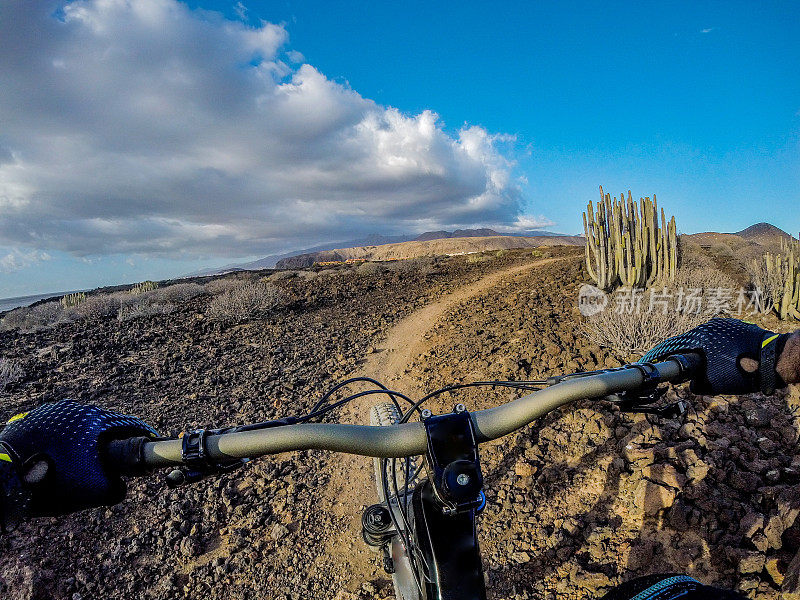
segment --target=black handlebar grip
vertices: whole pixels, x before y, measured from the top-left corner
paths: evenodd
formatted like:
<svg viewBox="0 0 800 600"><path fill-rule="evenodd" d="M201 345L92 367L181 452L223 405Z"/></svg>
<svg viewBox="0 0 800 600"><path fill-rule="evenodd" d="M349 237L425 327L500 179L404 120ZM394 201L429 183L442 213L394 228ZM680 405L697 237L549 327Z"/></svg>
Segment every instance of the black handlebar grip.
<svg viewBox="0 0 800 600"><path fill-rule="evenodd" d="M681 375L679 379L673 380L675 383L688 381L694 378L701 370L704 366L705 358L700 354L692 352L688 352L683 354L678 354L670 356L663 360L671 360L678 363L681 369Z"/></svg>
<svg viewBox="0 0 800 600"><path fill-rule="evenodd" d="M109 468L121 474L128 475L142 475L148 471L143 454L144 443L154 441L153 439L145 437L134 437L129 439L115 440L108 443L105 452L105 462Z"/></svg>

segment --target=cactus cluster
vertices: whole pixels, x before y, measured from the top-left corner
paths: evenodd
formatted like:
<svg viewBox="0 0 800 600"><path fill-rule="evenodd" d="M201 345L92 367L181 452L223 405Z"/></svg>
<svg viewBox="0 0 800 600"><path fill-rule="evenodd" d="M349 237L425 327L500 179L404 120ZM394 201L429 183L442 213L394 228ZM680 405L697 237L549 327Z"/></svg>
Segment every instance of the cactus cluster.
<svg viewBox="0 0 800 600"><path fill-rule="evenodd" d="M158 288L158 283L149 280L137 284L132 287L128 292L132 295L137 295L151 291L152 291Z"/></svg>
<svg viewBox="0 0 800 600"><path fill-rule="evenodd" d="M77 293L68 294L64 296L60 299L60 303L63 308L68 308L77 306L85 302L86 298L86 294L82 292L75 292Z"/></svg>
<svg viewBox="0 0 800 600"><path fill-rule="evenodd" d="M782 239L780 253L766 253L763 257L763 264L757 260L753 260L754 285L764 293L768 302L782 321L790 317L800 321L800 242L794 239L788 240Z"/></svg>
<svg viewBox="0 0 800 600"><path fill-rule="evenodd" d="M619 285L630 287L645 287L674 281L677 269L678 247L676 225L674 216L667 222L663 208L659 211L655 195L651 201L649 197L641 198L638 203L634 202L630 190L626 200L621 193L619 200L605 193L600 185L600 200L595 207L591 201L583 217L586 240L586 265L590 276L601 289L610 290Z"/></svg>

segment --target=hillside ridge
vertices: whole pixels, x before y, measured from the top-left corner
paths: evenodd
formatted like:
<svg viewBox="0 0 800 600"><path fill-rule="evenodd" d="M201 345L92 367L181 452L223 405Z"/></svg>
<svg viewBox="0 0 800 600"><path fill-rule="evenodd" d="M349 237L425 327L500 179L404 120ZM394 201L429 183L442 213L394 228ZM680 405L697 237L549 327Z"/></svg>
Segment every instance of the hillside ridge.
<svg viewBox="0 0 800 600"><path fill-rule="evenodd" d="M484 251L559 245L570 246L582 246L584 242L583 238L578 236L537 236L523 237L496 235L483 237L458 237L397 243L372 246L362 246L309 253L283 259L277 263L276 268L280 269L303 268L319 263L352 260L384 261L415 258L425 256L437 256L475 253Z"/></svg>

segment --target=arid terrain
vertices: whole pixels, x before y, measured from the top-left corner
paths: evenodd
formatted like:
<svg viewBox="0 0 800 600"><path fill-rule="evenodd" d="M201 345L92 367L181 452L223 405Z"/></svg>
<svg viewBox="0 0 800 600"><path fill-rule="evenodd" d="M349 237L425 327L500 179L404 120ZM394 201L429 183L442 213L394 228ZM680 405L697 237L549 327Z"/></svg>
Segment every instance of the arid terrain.
<svg viewBox="0 0 800 600"><path fill-rule="evenodd" d="M127 320L74 321L29 333L0 331L0 353L20 364L25 376L0 393L0 418L66 397L141 416L166 435L192 428L231 425L307 412L328 387L354 374L370 375L414 396L450 383L482 379L535 379L554 374L618 366L630 358L590 343L581 335L576 300L578 286L587 279L581 247L549 247L476 255L299 271L271 277L290 301L266 317L232 325L208 318L209 297L191 298L172 313ZM655 572L686 572L706 582L738 589L751 598L779 598L787 566L800 548L800 451L798 447L800 395L795 387L772 396L700 397L678 387L667 394L689 398L693 409L680 419L656 421L620 413L607 404L587 401L557 411L515 434L482 447L488 505L478 524L491 599L594 598L624 579ZM119 505L65 517L35 520L0 538L0 596L11 599L168 598L188 597L364 600L392 597L391 582L359 537L361 507L374 502L371 461L313 451L261 458L232 473L177 489L167 489L162 473L131 481L129 497ZM457 400L476 410L510 400L509 391L484 390L447 398L431 409L448 411ZM366 424L369 399L347 407L336 417ZM740 277L739 265L723 256L716 263L729 277ZM782 331L790 327L766 316L763 324ZM257 278L257 273L235 274L237 278Z"/></svg>

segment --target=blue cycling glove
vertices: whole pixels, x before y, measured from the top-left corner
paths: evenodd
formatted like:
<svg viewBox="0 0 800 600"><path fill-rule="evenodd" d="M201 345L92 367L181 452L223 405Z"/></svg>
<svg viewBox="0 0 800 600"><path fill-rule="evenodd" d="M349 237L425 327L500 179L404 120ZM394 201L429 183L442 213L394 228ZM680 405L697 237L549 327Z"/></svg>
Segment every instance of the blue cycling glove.
<svg viewBox="0 0 800 600"><path fill-rule="evenodd" d="M156 437L158 432L137 418L115 413L96 407L66 400L55 403L46 404L28 413L23 413L12 418L0 432L0 523L9 524L26 516L54 516L92 507L115 504L124 498L126 487L119 474L103 461L104 446L109 440L140 436Z"/></svg>
<svg viewBox="0 0 800 600"><path fill-rule="evenodd" d="M691 383L691 391L698 394L742 394L760 391L766 394L773 394L775 389L786 385L776 371L777 359L784 347L789 334L777 334L763 329L753 324L730 318L715 318L683 334L667 339L646 353L638 362L657 362L671 355L688 352L697 352L704 357L704 367ZM758 371L750 373L741 368L740 361L744 356L759 361Z"/></svg>

